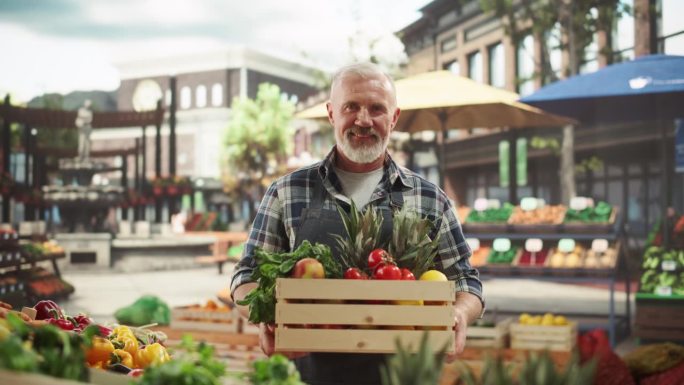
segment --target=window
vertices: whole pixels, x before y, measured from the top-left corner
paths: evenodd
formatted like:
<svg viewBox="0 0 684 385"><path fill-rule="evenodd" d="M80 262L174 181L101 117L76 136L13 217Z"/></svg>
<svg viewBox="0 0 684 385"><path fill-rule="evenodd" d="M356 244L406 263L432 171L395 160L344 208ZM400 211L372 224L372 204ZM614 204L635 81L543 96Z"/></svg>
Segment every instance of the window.
<svg viewBox="0 0 684 385"><path fill-rule="evenodd" d="M475 81L482 83L483 81L483 69L482 56L480 50L468 55L468 77Z"/></svg>
<svg viewBox="0 0 684 385"><path fill-rule="evenodd" d="M680 0L661 0L660 3L661 8L659 13L661 16L658 35L658 38L662 45L661 52L673 55L684 55L684 25L681 20L681 16L684 11L684 3Z"/></svg>
<svg viewBox="0 0 684 385"><path fill-rule="evenodd" d="M171 93L171 89L167 89L165 92L165 102L167 106L170 106L171 104L171 97L172 97Z"/></svg>
<svg viewBox="0 0 684 385"><path fill-rule="evenodd" d="M497 43L497 44L490 46L488 50L489 52L489 84L496 87L505 88L505 59L504 48L502 43Z"/></svg>
<svg viewBox="0 0 684 385"><path fill-rule="evenodd" d="M181 88L180 97L180 103L181 109L187 109L191 107L192 101L191 89L187 86L185 86Z"/></svg>
<svg viewBox="0 0 684 385"><path fill-rule="evenodd" d="M212 106L217 107L222 106L223 104L223 87L220 83L216 83L212 86L211 95L211 100Z"/></svg>
<svg viewBox="0 0 684 385"><path fill-rule="evenodd" d="M456 60L454 60L446 65L445 68L447 70L456 75L460 75L460 66L458 61Z"/></svg>
<svg viewBox="0 0 684 385"><path fill-rule="evenodd" d="M207 103L207 90L205 86L203 85L199 85L196 89L196 106L197 108L201 108L206 107Z"/></svg>
<svg viewBox="0 0 684 385"><path fill-rule="evenodd" d="M441 45L441 51L442 53L450 51L456 48L457 44L456 35L454 34L442 40Z"/></svg>
<svg viewBox="0 0 684 385"><path fill-rule="evenodd" d="M522 96L530 95L534 90L534 74L535 68L533 47L534 43L532 35L526 35L519 43L517 49L517 67L518 93Z"/></svg>
<svg viewBox="0 0 684 385"><path fill-rule="evenodd" d="M592 37L592 41L585 49L584 53L583 62L580 67L579 72L582 73L588 73L597 71L599 67L598 64L598 57L599 51L597 37L595 32ZM592 17L597 18L598 16L598 11L595 7L590 10Z"/></svg>

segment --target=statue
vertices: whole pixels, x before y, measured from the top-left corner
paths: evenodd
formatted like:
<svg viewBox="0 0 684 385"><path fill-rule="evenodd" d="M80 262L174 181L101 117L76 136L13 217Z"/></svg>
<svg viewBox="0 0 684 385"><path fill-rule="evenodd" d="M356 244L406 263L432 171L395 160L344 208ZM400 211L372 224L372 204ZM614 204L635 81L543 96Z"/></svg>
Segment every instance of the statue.
<svg viewBox="0 0 684 385"><path fill-rule="evenodd" d="M92 131L92 126L93 114L91 110L91 100L86 100L81 108L79 108L75 122L75 124L79 131L78 142L78 159L81 161L85 161L89 159L90 151L90 135Z"/></svg>

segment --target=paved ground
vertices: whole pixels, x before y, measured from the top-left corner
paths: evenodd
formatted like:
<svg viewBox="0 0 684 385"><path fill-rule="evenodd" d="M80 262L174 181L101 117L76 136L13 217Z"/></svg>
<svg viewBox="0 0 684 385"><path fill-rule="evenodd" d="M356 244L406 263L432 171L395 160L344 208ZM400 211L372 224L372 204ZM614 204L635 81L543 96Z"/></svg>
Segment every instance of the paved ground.
<svg viewBox="0 0 684 385"><path fill-rule="evenodd" d="M215 299L218 292L229 284L232 265L227 265L222 275L218 274L216 267L196 268L182 270L121 273L106 271L89 272L81 271L64 271L62 277L75 286L76 291L68 300L61 303L69 314L86 312L99 322L114 322L113 312L118 308L129 305L142 295L149 294L157 295L172 307L204 302L209 299ZM496 279L484 281L488 314L495 312L514 314L522 312L588 313L596 315L605 322L609 309L609 291L605 289L552 282L547 282L524 279ZM625 292L616 292L616 311L621 314L625 308ZM627 348L617 348L625 350L634 344L627 339ZM632 297L632 313L634 309Z"/></svg>

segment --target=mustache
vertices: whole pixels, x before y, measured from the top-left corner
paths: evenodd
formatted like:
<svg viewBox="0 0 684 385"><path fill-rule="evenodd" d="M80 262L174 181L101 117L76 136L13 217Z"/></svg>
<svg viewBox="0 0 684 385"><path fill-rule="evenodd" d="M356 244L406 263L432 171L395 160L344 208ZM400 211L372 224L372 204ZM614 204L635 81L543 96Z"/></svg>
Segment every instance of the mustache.
<svg viewBox="0 0 684 385"><path fill-rule="evenodd" d="M377 138L381 137L380 136L375 129L371 127L367 127L353 126L348 131L347 135L371 135Z"/></svg>

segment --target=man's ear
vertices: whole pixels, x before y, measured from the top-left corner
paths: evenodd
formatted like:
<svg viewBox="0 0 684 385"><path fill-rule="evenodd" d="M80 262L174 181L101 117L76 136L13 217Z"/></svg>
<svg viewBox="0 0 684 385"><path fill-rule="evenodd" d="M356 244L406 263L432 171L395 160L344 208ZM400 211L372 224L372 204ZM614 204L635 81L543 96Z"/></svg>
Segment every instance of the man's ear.
<svg viewBox="0 0 684 385"><path fill-rule="evenodd" d="M334 127L333 110L332 105L330 101L329 100L326 104L326 107L329 121Z"/></svg>
<svg viewBox="0 0 684 385"><path fill-rule="evenodd" d="M394 112L392 120L392 128L393 130L398 121L398 119L400 115L400 108L397 107Z"/></svg>

